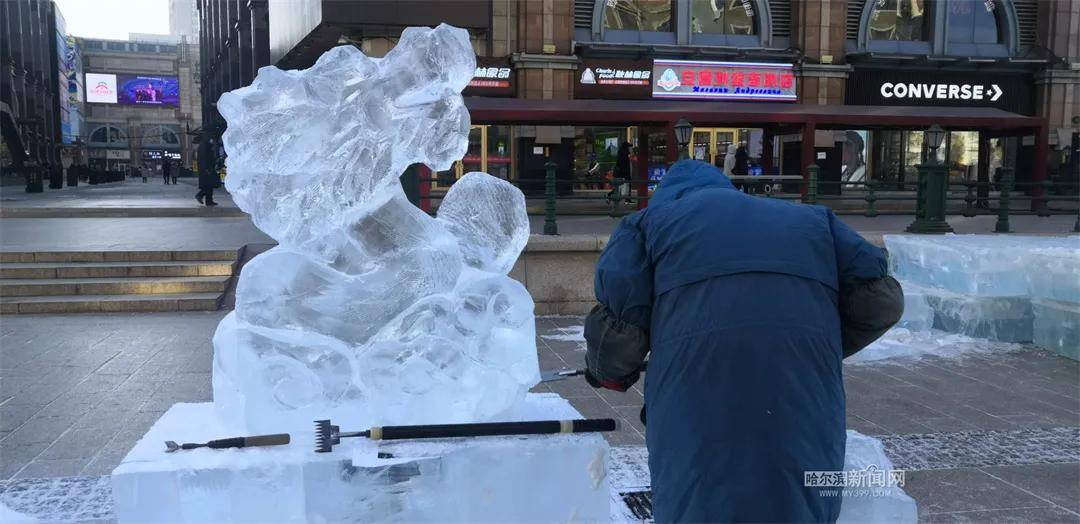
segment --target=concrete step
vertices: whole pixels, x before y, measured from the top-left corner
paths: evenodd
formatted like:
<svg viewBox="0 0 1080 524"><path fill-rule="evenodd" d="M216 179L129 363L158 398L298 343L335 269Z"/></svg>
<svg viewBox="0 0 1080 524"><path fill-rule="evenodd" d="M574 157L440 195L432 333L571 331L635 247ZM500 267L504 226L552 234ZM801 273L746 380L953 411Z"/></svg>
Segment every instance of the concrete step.
<svg viewBox="0 0 1080 524"><path fill-rule="evenodd" d="M223 293L186 293L181 294L115 295L75 295L16 297L0 297L0 313L5 314L59 313L137 312L190 311L210 311L217 310Z"/></svg>
<svg viewBox="0 0 1080 524"><path fill-rule="evenodd" d="M11 279L70 279L141 277L182 277L205 276L232 276L235 254L232 260L159 261L147 262L31 262L7 263L0 265L0 278Z"/></svg>
<svg viewBox="0 0 1080 524"><path fill-rule="evenodd" d="M156 262L179 261L232 261L237 259L238 252L234 249L225 249L221 250L163 251L83 251L76 252L64 251L18 252L0 252L0 264L47 262L53 263L72 262Z"/></svg>
<svg viewBox="0 0 1080 524"><path fill-rule="evenodd" d="M114 295L129 294L133 295L195 293L224 293L228 284L230 276L199 276L195 277L146 277L100 278L18 279L5 278L0 280L0 297L60 296L65 295Z"/></svg>

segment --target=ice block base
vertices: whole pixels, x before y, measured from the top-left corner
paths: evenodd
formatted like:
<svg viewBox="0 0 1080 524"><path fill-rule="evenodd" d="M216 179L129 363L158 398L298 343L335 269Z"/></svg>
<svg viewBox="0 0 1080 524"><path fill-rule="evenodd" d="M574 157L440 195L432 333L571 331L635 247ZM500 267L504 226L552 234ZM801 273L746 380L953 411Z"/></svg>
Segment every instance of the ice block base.
<svg viewBox="0 0 1080 524"><path fill-rule="evenodd" d="M957 333L977 338L983 338L1005 342L1032 342L1032 326L1033 318L1030 299L1026 297L990 297L963 295L932 288L924 288L927 301L934 312L934 328L953 333Z"/></svg>
<svg viewBox="0 0 1080 524"><path fill-rule="evenodd" d="M609 446L600 434L493 437L416 441L373 441L363 438L345 439L329 453L315 453L313 428L293 428L291 445L265 448L211 450L206 448L165 454L164 441L199 442L244 434L242 430L218 418L211 403L173 405L142 438L112 474L116 516L120 522L310 522L447 521L607 521L611 509L606 464ZM581 419L570 403L552 394L531 394L506 420ZM378 458L379 452L392 454L392 458Z"/></svg>

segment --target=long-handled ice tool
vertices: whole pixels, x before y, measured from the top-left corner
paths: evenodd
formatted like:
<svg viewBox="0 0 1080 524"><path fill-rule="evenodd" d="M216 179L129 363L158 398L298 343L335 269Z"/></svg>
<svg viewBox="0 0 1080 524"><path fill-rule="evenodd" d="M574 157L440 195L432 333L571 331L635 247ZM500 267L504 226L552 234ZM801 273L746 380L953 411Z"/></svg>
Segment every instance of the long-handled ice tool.
<svg viewBox="0 0 1080 524"><path fill-rule="evenodd" d="M339 444L341 438L356 437L366 437L373 440L387 440L516 435L603 432L616 430L617 425L614 419L581 419L577 420L561 420L456 424L373 427L367 431L353 432L341 432L338 426L332 425L330 420L315 420L316 432L316 452L324 453L332 450L333 445Z"/></svg>
<svg viewBox="0 0 1080 524"><path fill-rule="evenodd" d="M166 452L174 452L180 450L188 450L203 447L215 449L269 446L285 445L290 443L290 434L272 434L244 437L238 437L212 440L205 443L190 443L178 444L174 441L166 441Z"/></svg>

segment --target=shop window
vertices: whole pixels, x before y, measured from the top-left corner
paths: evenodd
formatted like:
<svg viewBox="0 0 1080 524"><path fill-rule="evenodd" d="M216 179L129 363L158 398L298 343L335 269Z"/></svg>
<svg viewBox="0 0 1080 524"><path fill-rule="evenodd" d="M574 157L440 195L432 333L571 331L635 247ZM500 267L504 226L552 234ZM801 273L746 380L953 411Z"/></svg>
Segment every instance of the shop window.
<svg viewBox="0 0 1080 524"><path fill-rule="evenodd" d="M143 127L142 143L145 145L179 147L180 143L180 139L177 131L166 126L162 125L149 125Z"/></svg>
<svg viewBox="0 0 1080 524"><path fill-rule="evenodd" d="M457 179L469 172L480 171L507 180L513 180L515 175L512 148L512 134L510 126L488 125L475 125L470 128L468 145L465 155L448 170L437 172L432 187L446 189Z"/></svg>
<svg viewBox="0 0 1080 524"><path fill-rule="evenodd" d="M946 146L948 157L948 163L950 178L956 181L973 180L977 178L979 158L979 132L967 131L969 132L949 132Z"/></svg>
<svg viewBox="0 0 1080 524"><path fill-rule="evenodd" d="M614 0L607 3L604 13L603 22L604 28L610 30L621 30L655 32L671 32L675 29L672 18L673 10L673 0Z"/></svg>
<svg viewBox="0 0 1080 524"><path fill-rule="evenodd" d="M948 13L947 21L948 41L954 43L995 44L1001 42L996 14L997 6L994 0L951 0L947 3Z"/></svg>
<svg viewBox="0 0 1080 524"><path fill-rule="evenodd" d="M90 135L90 143L95 144L120 145L126 145L128 141L127 134L120 128L110 124L106 124L98 127L93 130Z"/></svg>
<svg viewBox="0 0 1080 524"><path fill-rule="evenodd" d="M929 40L932 9L931 1L926 0L876 0L872 9L868 25L869 40L900 41L924 41Z"/></svg>
<svg viewBox="0 0 1080 524"><path fill-rule="evenodd" d="M610 189L603 180L610 180L616 177L616 167L620 146L632 138L628 127L577 127L575 131L575 136L573 156L574 172L578 181L574 189Z"/></svg>
<svg viewBox="0 0 1080 524"><path fill-rule="evenodd" d="M758 35L757 13L754 4L749 0L692 0L691 9L691 29L693 33L736 35Z"/></svg>

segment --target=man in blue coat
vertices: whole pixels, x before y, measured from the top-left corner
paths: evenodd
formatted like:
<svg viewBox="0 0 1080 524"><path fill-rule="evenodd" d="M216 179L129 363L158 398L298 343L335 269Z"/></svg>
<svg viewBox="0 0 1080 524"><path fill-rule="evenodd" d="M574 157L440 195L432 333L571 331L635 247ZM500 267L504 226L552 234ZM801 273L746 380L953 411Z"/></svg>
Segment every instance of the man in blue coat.
<svg viewBox="0 0 1080 524"><path fill-rule="evenodd" d="M591 384L624 391L635 382L648 355L645 395L654 516L657 522L833 522L838 517L841 500L804 486L804 471L842 471L845 451L845 402L841 360L869 344L900 319L904 303L899 284L887 274L886 254L860 237L825 208L746 195L736 189L718 169L706 163L688 160L675 164L662 181L647 209L621 220L598 263L594 285L598 304L586 320L588 378Z"/></svg>

